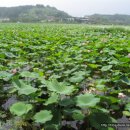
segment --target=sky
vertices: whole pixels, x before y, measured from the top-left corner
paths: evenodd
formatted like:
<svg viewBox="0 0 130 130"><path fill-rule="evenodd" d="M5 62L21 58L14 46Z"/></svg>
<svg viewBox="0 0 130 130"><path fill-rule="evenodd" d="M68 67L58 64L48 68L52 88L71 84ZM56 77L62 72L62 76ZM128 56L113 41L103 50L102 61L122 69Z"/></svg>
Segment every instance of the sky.
<svg viewBox="0 0 130 130"><path fill-rule="evenodd" d="M60 10L64 11L73 16L81 16L95 14L95 13L102 14L129 14L130 16L130 0L2 0L0 3L0 7L8 7L22 5L34 5L38 4L49 5L55 7Z"/></svg>

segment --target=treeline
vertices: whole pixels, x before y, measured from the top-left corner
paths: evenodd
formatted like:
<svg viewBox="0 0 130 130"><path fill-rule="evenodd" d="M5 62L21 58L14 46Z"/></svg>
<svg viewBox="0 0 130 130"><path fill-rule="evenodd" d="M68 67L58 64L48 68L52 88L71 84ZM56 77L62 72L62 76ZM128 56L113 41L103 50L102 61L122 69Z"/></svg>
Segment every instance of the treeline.
<svg viewBox="0 0 130 130"><path fill-rule="evenodd" d="M35 22L54 21L58 21L65 18L71 17L71 16L64 12L59 10L54 7L47 6L41 5L31 6L33 5L26 5L28 6L24 6L10 7L0 7L0 20L4 22Z"/></svg>
<svg viewBox="0 0 130 130"><path fill-rule="evenodd" d="M95 15L86 16L84 17L88 17L88 21L87 22L91 24L109 24L107 25L112 24L113 24L117 25L115 24L120 25L130 25L130 15L124 15L118 14L112 15L108 15L94 14Z"/></svg>
<svg viewBox="0 0 130 130"><path fill-rule="evenodd" d="M112 24L117 25L130 25L130 15L122 15L118 14L112 15L104 15L96 14L87 16L87 15L83 17L73 17L66 13L67 12L61 11L59 10L54 7L37 4L36 6L30 5L23 6L11 7L0 7L0 22L52 22L75 23L79 23L96 24L104 24L108 25Z"/></svg>

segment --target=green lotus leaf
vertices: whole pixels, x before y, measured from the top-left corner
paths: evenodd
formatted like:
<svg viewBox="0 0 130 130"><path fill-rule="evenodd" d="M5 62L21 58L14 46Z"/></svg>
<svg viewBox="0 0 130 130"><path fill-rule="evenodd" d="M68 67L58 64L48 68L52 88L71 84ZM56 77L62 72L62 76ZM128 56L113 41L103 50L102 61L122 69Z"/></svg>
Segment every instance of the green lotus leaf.
<svg viewBox="0 0 130 130"><path fill-rule="evenodd" d="M73 106L75 103L73 99L71 98L72 99L68 98L70 99L64 99L59 102L59 105L62 106Z"/></svg>
<svg viewBox="0 0 130 130"><path fill-rule="evenodd" d="M47 98L49 99L43 104L45 105L54 104L52 103L57 103L58 101L58 96L59 98L58 94L54 93L52 93L50 97L51 98Z"/></svg>
<svg viewBox="0 0 130 130"><path fill-rule="evenodd" d="M98 65L96 64L88 64L88 66L94 69L98 68Z"/></svg>
<svg viewBox="0 0 130 130"><path fill-rule="evenodd" d="M96 85L97 90L103 91L105 89L105 85L101 84L97 84L99 85Z"/></svg>
<svg viewBox="0 0 130 130"><path fill-rule="evenodd" d="M40 123L44 123L52 119L53 115L52 116L51 111L45 110L41 110L41 111L35 114L34 116L35 122Z"/></svg>
<svg viewBox="0 0 130 130"><path fill-rule="evenodd" d="M13 74L11 74L5 71L0 71L0 79L10 79Z"/></svg>
<svg viewBox="0 0 130 130"><path fill-rule="evenodd" d="M32 108L32 105L30 104L26 104L22 102L18 102L14 104L10 107L10 112L15 115L20 116L21 116L28 113Z"/></svg>
<svg viewBox="0 0 130 130"><path fill-rule="evenodd" d="M114 110L119 110L120 109L119 105L114 105L114 104L109 107Z"/></svg>
<svg viewBox="0 0 130 130"><path fill-rule="evenodd" d="M50 80L52 81L47 81L46 83L48 90L55 92L59 94L63 94L67 95L71 94L74 90L74 87L72 86L68 86L64 83L63 82L59 82L55 79Z"/></svg>
<svg viewBox="0 0 130 130"><path fill-rule="evenodd" d="M112 130L112 129L110 126L109 129L107 124L110 124L118 122L117 121L109 115L105 113L101 112L95 112L91 114L88 119L89 119L91 126L92 126L99 130ZM101 125L103 124L107 125L105 127Z"/></svg>
<svg viewBox="0 0 130 130"><path fill-rule="evenodd" d="M123 111L123 115L128 116L130 116L130 112L128 111Z"/></svg>
<svg viewBox="0 0 130 130"><path fill-rule="evenodd" d="M82 94L78 96L77 95L77 99L76 103L77 101L77 106L82 107L80 108L89 107L93 107L98 103L100 102L100 98L96 98L93 94L86 93L88 94L83 94L85 95Z"/></svg>
<svg viewBox="0 0 130 130"><path fill-rule="evenodd" d="M126 103L125 110L126 110L130 111L130 103L128 103L127 105Z"/></svg>
<svg viewBox="0 0 130 130"><path fill-rule="evenodd" d="M112 67L112 65L106 65L108 66L103 66L101 69L101 71L107 71L111 69Z"/></svg>
<svg viewBox="0 0 130 130"><path fill-rule="evenodd" d="M124 76L121 78L121 80L122 82L128 85L130 85L130 79L128 77Z"/></svg>
<svg viewBox="0 0 130 130"><path fill-rule="evenodd" d="M36 92L37 90L37 88L35 88L30 85L25 84L22 80L16 80L13 82L13 86L17 89L19 94L22 95L22 94L29 95Z"/></svg>
<svg viewBox="0 0 130 130"><path fill-rule="evenodd" d="M71 75L74 75L68 80L73 83L77 83L81 82L84 78L84 76L88 73L84 71L79 71L75 72Z"/></svg>
<svg viewBox="0 0 130 130"><path fill-rule="evenodd" d="M74 110L72 115L73 119L78 120L82 120L86 117L85 116L80 110Z"/></svg>
<svg viewBox="0 0 130 130"><path fill-rule="evenodd" d="M19 89L19 94L21 95L22 94L29 95L36 92L37 90L38 89L31 87L33 86L27 85L26 84L26 88Z"/></svg>
<svg viewBox="0 0 130 130"><path fill-rule="evenodd" d="M68 80L73 83L77 83L81 82L84 78L84 76L80 75L77 75L73 76Z"/></svg>
<svg viewBox="0 0 130 130"><path fill-rule="evenodd" d="M72 74L74 75L81 75L83 76L87 73L85 71L77 71Z"/></svg>
<svg viewBox="0 0 130 130"><path fill-rule="evenodd" d="M38 74L34 72L24 71L19 74L23 77L34 78L38 78Z"/></svg>

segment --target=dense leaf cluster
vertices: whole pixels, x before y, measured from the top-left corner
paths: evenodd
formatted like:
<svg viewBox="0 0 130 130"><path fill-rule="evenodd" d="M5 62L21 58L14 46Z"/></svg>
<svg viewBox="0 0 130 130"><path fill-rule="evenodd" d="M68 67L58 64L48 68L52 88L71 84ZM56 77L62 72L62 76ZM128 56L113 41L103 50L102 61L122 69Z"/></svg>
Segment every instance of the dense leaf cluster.
<svg viewBox="0 0 130 130"><path fill-rule="evenodd" d="M117 119L123 116L130 116L130 100L129 96L130 92L130 56L129 58L130 50L130 31L122 28L98 27L93 27L82 25L46 25L39 24L35 25L19 24L10 24L6 25L1 25L0 30L0 105L1 103L0 114L1 129L6 130L10 129L17 130L34 129L38 130L42 129L49 130L73 130L71 129L80 130L90 129L93 130L114 130L114 128L100 126L104 123L113 123L117 122Z"/></svg>

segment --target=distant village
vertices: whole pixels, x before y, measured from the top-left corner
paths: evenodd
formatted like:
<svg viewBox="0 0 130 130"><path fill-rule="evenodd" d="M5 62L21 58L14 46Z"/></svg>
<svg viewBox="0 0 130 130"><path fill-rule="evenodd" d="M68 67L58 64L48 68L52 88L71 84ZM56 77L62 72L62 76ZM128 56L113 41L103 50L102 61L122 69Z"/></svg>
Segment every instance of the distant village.
<svg viewBox="0 0 130 130"><path fill-rule="evenodd" d="M89 17L75 17L61 18L57 18L53 16L49 16L45 19L38 22L42 22L40 23L49 22L61 22L65 23L63 22L72 23L76 23L74 22L79 23L88 23L89 19ZM12 21L8 18L0 18L0 22L4 22L2 23L6 22L10 22ZM17 23L20 23L22 21L17 21Z"/></svg>
<svg viewBox="0 0 130 130"><path fill-rule="evenodd" d="M85 16L86 17L77 17L67 18L65 19L69 22L74 22L83 23L87 23L89 21L89 17Z"/></svg>
<svg viewBox="0 0 130 130"><path fill-rule="evenodd" d="M29 19L28 15L26 18L21 19L17 18L18 19L13 20L7 17L3 18L0 18L0 22L3 23L10 23L8 22L13 23L13 22L18 23L65 23L72 24L70 23L74 24L72 23L81 24L94 24L111 25L130 25L130 16L128 15L91 15L89 16L87 15L83 17L70 17L72 16L64 17L60 17L50 16L46 16L46 18L42 19L42 18L40 19L36 17L33 17L33 19Z"/></svg>

